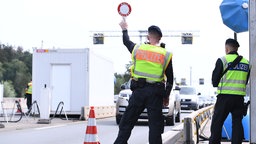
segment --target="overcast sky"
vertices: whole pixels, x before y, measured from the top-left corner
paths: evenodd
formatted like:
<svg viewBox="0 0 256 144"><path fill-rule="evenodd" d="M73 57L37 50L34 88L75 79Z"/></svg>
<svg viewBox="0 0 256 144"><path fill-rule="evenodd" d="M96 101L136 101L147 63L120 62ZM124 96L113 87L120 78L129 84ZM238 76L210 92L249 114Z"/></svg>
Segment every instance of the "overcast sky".
<svg viewBox="0 0 256 144"><path fill-rule="evenodd" d="M117 11L118 4L124 1L120 0L0 0L0 16L1 20L0 25L0 43L16 46L22 46L24 49L32 51L32 47L42 48L90 48L97 53L113 61L116 72L121 73L125 72L125 64L129 63L130 59L130 55L122 43L121 37L105 37L105 45L93 45L92 35L96 31L104 32L105 36L112 35L121 35L119 24L122 18ZM216 59L224 54L224 43L227 38L233 38L233 31L222 23L221 15L219 9L222 0L215 0L211 1L205 0L127 0L133 9L131 13L127 18L130 31L146 30L149 25L158 25L166 35L172 35L184 31L197 31L198 37L194 37L193 45L181 45L181 37L166 37L162 38L162 42L166 43L166 49L173 52L173 57L174 69L176 77L189 77L192 72L194 79L201 77L206 79L210 79L211 75ZM239 53L249 58L249 32L238 34L238 40L241 46ZM134 42L140 43L139 37L130 37Z"/></svg>

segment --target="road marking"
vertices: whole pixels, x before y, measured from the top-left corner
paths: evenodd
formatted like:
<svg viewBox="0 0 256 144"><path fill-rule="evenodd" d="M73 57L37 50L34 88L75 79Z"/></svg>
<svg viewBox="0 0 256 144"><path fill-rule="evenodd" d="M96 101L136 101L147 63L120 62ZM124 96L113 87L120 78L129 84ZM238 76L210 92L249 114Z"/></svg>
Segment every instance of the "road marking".
<svg viewBox="0 0 256 144"><path fill-rule="evenodd" d="M57 125L55 126L51 126L45 127L35 128L35 130L40 130L53 128L62 127L67 125Z"/></svg>

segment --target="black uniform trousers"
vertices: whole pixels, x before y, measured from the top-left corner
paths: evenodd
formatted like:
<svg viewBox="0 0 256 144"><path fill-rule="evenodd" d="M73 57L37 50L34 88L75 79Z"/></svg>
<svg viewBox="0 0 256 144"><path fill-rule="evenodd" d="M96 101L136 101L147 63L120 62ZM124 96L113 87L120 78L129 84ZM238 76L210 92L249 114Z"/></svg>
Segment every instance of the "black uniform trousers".
<svg viewBox="0 0 256 144"><path fill-rule="evenodd" d="M26 104L27 104L28 111L31 107L32 105L32 94L25 93L27 94L25 96L27 100Z"/></svg>
<svg viewBox="0 0 256 144"><path fill-rule="evenodd" d="M244 136L244 132L242 122L243 116L244 102L244 98L243 96L235 95L221 95L221 94L217 96L217 100L214 108L214 112L211 125L211 134L209 142L209 144L220 144L222 136L222 129L224 122L226 119L229 113L231 113L232 117L232 141L231 139L232 144L241 144L243 140Z"/></svg>
<svg viewBox="0 0 256 144"><path fill-rule="evenodd" d="M165 90L164 86L160 86L148 85L146 84L145 86L141 88L137 88L133 91L132 95L129 100L129 103L123 116L120 122L119 127L119 131L118 136L115 141L114 144L127 144L127 142L131 134L131 132L139 117L145 108L147 108L148 117L149 125L149 143L152 144L162 144L162 140L161 135L163 131L164 127L164 121L162 113L163 99L163 95L165 94Z"/></svg>

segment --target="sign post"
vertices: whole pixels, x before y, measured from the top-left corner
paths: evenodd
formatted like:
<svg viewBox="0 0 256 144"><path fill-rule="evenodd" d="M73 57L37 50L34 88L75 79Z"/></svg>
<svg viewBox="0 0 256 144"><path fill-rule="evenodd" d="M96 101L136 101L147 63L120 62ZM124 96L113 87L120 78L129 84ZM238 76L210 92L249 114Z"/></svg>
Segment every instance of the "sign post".
<svg viewBox="0 0 256 144"><path fill-rule="evenodd" d="M256 16L256 0L250 0L249 7L249 60L252 67L250 72L250 102L251 100L250 109L250 143L255 144L256 142L256 132L255 134L256 126L256 122L255 124L256 118L256 96L255 98L256 91L255 87L256 83L256 70L255 72L256 64L256 55L255 57L256 49L256 20L255 22Z"/></svg>
<svg viewBox="0 0 256 144"><path fill-rule="evenodd" d="M122 16L124 21L125 21L127 16L131 13L131 8L130 4L127 3L127 2L123 2L119 4L117 9L119 14Z"/></svg>

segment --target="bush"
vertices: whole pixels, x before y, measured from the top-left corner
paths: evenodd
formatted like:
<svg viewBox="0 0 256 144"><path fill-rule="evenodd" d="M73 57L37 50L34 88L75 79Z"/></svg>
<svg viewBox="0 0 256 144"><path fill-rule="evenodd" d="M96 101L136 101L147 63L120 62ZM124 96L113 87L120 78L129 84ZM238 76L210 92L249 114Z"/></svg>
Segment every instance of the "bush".
<svg viewBox="0 0 256 144"><path fill-rule="evenodd" d="M4 97L15 97L16 95L13 85L11 81L4 81L3 85L4 83Z"/></svg>

